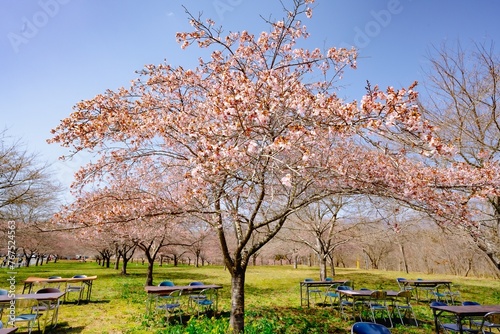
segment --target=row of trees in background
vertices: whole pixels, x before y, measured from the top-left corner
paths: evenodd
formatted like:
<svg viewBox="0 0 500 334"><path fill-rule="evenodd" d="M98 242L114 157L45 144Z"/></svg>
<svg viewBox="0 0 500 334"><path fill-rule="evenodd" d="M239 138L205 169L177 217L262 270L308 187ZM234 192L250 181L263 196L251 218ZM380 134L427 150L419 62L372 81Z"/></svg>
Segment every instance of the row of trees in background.
<svg viewBox="0 0 500 334"><path fill-rule="evenodd" d="M40 233L43 228L48 229L52 228L50 221L54 213L60 207L59 196L61 188L58 182L54 178L49 165L42 162L36 154L30 153L19 139L9 137L7 130L2 130L0 134L0 236L1 243L0 250L0 264L5 266L8 262L7 255L8 249L16 258L12 259L14 265L29 265L34 258L37 264L42 264L44 260L56 252L54 245L64 243L62 237L55 234L49 238L45 235ZM14 234L8 234L14 229ZM15 224L8 224L9 220Z"/></svg>
<svg viewBox="0 0 500 334"><path fill-rule="evenodd" d="M475 245L466 232L448 231L438 227L424 216L401 211L398 217L391 217L392 221L398 221L398 229L394 229L387 221L387 217L369 221L362 217L353 219L351 215L338 217L336 222L332 223L331 219L323 220L324 228L318 227L311 218L306 226L303 220L291 220L276 237L252 257L251 265L302 265L318 267L318 279L322 272L322 266L326 266L324 276L334 276L336 267L391 270L413 273L418 272L448 274L464 276L498 276L496 269ZM189 239L184 240L184 245L165 243L152 258L138 246L134 255L135 259L146 263L160 265L167 263L175 266L179 264L196 266L224 264L218 245L218 241L213 231L207 230L197 237L191 234ZM117 245L112 242L105 243L101 241L90 253L97 254L99 260L104 260L101 265L108 265L112 261L116 266L116 258L119 253L116 249ZM169 233L165 238L179 239ZM328 229L328 233L320 232Z"/></svg>
<svg viewBox="0 0 500 334"><path fill-rule="evenodd" d="M164 64L147 66L131 87L108 92L77 104L76 110L55 129L51 141L72 148L74 153L91 152L100 157L76 173L74 188L75 202L56 215L57 230L71 230L72 236L83 241L85 249L98 252L106 264L112 255L124 275L129 260L140 252L150 267L146 283L152 285L154 262L166 255L176 261L191 253L195 261L214 262L222 260L232 278L231 326L236 334L243 331L245 273L248 265L281 261L317 263L320 279L334 273L335 266L361 266L392 270L486 274L478 269L478 264L498 275L500 268L498 233L499 213L499 119L496 113L498 62L492 50L478 47L478 58L485 67L473 66L474 76L462 73L470 67L460 51L453 60L444 50L433 62L431 99L419 100L414 86L397 90L391 87L384 91L368 83L362 101L345 102L337 96L337 80L348 67L356 67L356 51L332 48L324 52L299 47L307 33L299 17L312 15L311 0L294 0L282 20L268 21L270 30L255 36L245 31L224 36L211 20L204 21L187 13L195 30L176 35L183 48L194 44L213 50L209 60L202 60L193 70ZM38 229L44 218L36 218ZM491 266L483 266L487 258Z"/></svg>
<svg viewBox="0 0 500 334"><path fill-rule="evenodd" d="M327 229L333 233L318 233L317 225L312 224L306 229L303 221L291 221L279 235L252 257L251 265L284 265L321 267L326 264L325 276L334 276L336 267L389 270L393 270L411 273L417 272L451 274L463 276L497 276L495 267L490 264L487 257L476 246L466 232L448 231L439 228L426 218L413 215L410 221L407 212L398 217L392 217L393 221L398 220L399 229L395 230L382 219L352 221L352 217L338 217L333 226L329 223ZM50 237L29 225L24 225L17 230L21 236L18 240L20 254L24 254L24 264L31 259L34 264L40 265L49 258L75 258L76 254L99 260L100 264L108 267L113 266L122 273L126 274L128 261L141 262L145 265L150 265L151 272L145 279L145 284L154 284L154 265L224 265L216 236L210 229L196 235L190 232L188 237L180 244L176 233L166 230L150 240L136 238L128 240L124 238L118 239L115 233L100 232L93 240L83 242L63 232L51 232ZM327 261L323 264L319 249L326 250ZM156 277L156 281L163 279Z"/></svg>

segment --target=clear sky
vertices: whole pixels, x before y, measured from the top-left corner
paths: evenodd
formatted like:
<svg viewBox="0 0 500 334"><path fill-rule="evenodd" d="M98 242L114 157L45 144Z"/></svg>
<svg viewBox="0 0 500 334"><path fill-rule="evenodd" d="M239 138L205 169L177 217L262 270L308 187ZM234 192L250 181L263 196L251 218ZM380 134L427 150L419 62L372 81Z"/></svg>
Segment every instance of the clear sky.
<svg viewBox="0 0 500 334"><path fill-rule="evenodd" d="M77 101L90 98L109 89L127 86L145 64L166 62L186 68L195 67L199 52L195 46L182 51L174 39L177 31L191 31L183 5L195 16L202 12L204 18L211 18L226 31L248 30L256 35L269 28L259 16L281 18L283 14L279 0L5 0L0 0L0 129L5 128L10 136L25 142L29 151L39 153L41 159L53 163L56 175L68 185L76 168L85 159L79 158L65 163L57 162L57 157L69 152L55 144L49 145L44 141L50 137L50 130L69 114ZM475 42L498 42L500 38L500 0L317 0L312 20L303 19L311 34L309 47L352 46L358 47L360 56L357 71L348 71L340 83L346 88L339 93L348 100L360 99L367 80L384 88L388 86L407 86L415 80L422 81L429 49L447 41L453 43L459 40L464 48ZM286 4L291 4L292 0L281 0Z"/></svg>

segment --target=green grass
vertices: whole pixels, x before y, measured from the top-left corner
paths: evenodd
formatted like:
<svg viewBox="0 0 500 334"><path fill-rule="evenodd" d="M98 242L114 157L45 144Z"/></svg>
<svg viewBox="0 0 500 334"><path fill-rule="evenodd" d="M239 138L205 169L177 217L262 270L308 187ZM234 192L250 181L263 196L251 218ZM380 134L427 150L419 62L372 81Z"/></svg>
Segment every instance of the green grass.
<svg viewBox="0 0 500 334"><path fill-rule="evenodd" d="M49 333L214 333L227 333L230 304L230 274L221 266L207 266L198 268L185 266L175 267L169 266L155 267L155 284L162 280L170 279L180 286L194 280L223 285L220 298L219 309L223 312L216 318L185 317L183 326L172 324L167 326L164 322L145 316L147 296L144 289L146 266L138 263L130 263L127 276L121 276L116 270L103 268L92 262L85 263L66 261L41 266L18 269L16 277L18 294L22 289L22 281L29 276L47 277L53 275L68 277L78 274L97 275L98 279L94 283L91 302L77 305L73 302L67 302L60 308L59 323L56 329L46 331ZM304 266L297 269L287 266L258 266L248 268L246 280L246 334L276 333L294 334L299 333L349 333L352 322L344 321L328 307L316 307L306 308L300 307L299 281L307 277L318 277L318 269ZM354 281L355 287L397 289L395 278L401 276L409 278L431 278L449 279L460 286L463 300L473 300L486 304L500 304L500 282L484 278L466 278L451 276L415 274L404 275L398 272L373 271L350 269L337 269L336 278L345 278ZM402 327L397 324L392 333L433 333L432 313L426 303L413 304L419 321L419 327ZM6 271L2 268L2 278Z"/></svg>

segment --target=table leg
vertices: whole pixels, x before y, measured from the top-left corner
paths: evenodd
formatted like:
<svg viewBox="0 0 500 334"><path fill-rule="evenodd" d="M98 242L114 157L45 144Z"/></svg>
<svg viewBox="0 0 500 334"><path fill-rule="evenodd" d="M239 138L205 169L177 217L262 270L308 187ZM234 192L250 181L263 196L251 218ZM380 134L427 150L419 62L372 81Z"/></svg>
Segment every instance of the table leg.
<svg viewBox="0 0 500 334"><path fill-rule="evenodd" d="M302 283L299 283L300 297L300 306L303 306L303 294L302 287Z"/></svg>
<svg viewBox="0 0 500 334"><path fill-rule="evenodd" d="M151 294L148 294L148 298L146 302L146 316L149 317L152 315L152 305L155 301L155 297L156 299L157 297Z"/></svg>
<svg viewBox="0 0 500 334"><path fill-rule="evenodd" d="M457 316L457 320L459 329L459 333L462 334L463 332L462 316L458 315Z"/></svg>
<svg viewBox="0 0 500 334"><path fill-rule="evenodd" d="M301 306L305 305L304 304L304 300L305 298L303 292L304 284L301 281L300 286L300 298ZM306 304L308 308L309 306L308 289L308 285L305 285L306 287L306 292L307 300Z"/></svg>
<svg viewBox="0 0 500 334"><path fill-rule="evenodd" d="M438 316L438 315L435 309L433 309L434 320L435 326L436 334L439 334Z"/></svg>
<svg viewBox="0 0 500 334"><path fill-rule="evenodd" d="M306 293L307 303L307 307L309 307L309 295L310 297L309 290L309 284L306 284Z"/></svg>
<svg viewBox="0 0 500 334"><path fill-rule="evenodd" d="M447 289L447 294L445 291L444 293L446 300L447 304L450 301L453 306L454 302L453 296L451 290L451 284L443 284L445 285L445 289ZM448 298L448 297L450 297L449 301Z"/></svg>
<svg viewBox="0 0 500 334"><path fill-rule="evenodd" d="M413 290L412 288L411 291L414 291L416 303L417 302L419 301L419 291L418 286L413 286ZM408 289L412 287L410 284L406 283L405 284L405 289Z"/></svg>
<svg viewBox="0 0 500 334"><path fill-rule="evenodd" d="M215 309L215 313L219 312L218 311L218 307L219 293L217 289L215 290L216 298Z"/></svg>
<svg viewBox="0 0 500 334"><path fill-rule="evenodd" d="M67 290L68 286L68 282L67 281L63 284L65 284L64 286L64 290L66 293L65 292L64 296L63 302L66 302Z"/></svg>
<svg viewBox="0 0 500 334"><path fill-rule="evenodd" d="M303 300L302 287L302 283L299 283L299 287L300 301L300 306L303 306Z"/></svg>
<svg viewBox="0 0 500 334"><path fill-rule="evenodd" d="M85 281L83 282L87 285L87 289L86 300L88 302L90 302L91 294L92 290L92 286L93 282L91 280L89 281Z"/></svg>
<svg viewBox="0 0 500 334"><path fill-rule="evenodd" d="M43 321L42 330L42 334L44 334L47 326L49 313L50 311L50 307L51 303L49 301L46 305L47 309L42 315ZM40 317L39 320L37 321L40 321Z"/></svg>
<svg viewBox="0 0 500 334"><path fill-rule="evenodd" d="M301 281L300 286L300 292L301 306L305 305L304 304L304 300L306 301L305 304L308 306L306 307L310 307L309 292L309 285L306 283L302 283ZM305 285L305 295L304 297L303 289Z"/></svg>
<svg viewBox="0 0 500 334"><path fill-rule="evenodd" d="M24 294L26 289L28 289L28 292L26 293L31 293L32 288L33 284L34 283L29 283L25 282L23 287L23 291L22 293Z"/></svg>

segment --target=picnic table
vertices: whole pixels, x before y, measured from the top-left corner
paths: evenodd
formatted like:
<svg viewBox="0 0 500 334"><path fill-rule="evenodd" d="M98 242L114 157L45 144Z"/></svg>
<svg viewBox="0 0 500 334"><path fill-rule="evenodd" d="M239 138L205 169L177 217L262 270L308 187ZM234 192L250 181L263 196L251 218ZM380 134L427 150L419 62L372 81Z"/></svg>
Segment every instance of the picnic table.
<svg viewBox="0 0 500 334"><path fill-rule="evenodd" d="M300 282L300 294L301 306L307 305L305 306L309 307L310 305L310 292L311 288L325 287L329 287L333 285L340 285L345 284L348 280L346 279L344 280L327 280L315 281L305 280ZM305 294L304 292L305 289Z"/></svg>
<svg viewBox="0 0 500 334"><path fill-rule="evenodd" d="M33 299L39 302L56 302L66 294L63 290L62 292L40 293L16 294L12 296L7 294L5 295L0 295L0 304L10 303L13 299ZM13 333L18 329L13 327L11 328L4 328L0 329L0 331L5 329L6 330L11 330L4 332L0 332L0 334ZM45 321L44 322L44 332L45 330L45 326L47 322L48 314L50 312L44 312Z"/></svg>
<svg viewBox="0 0 500 334"><path fill-rule="evenodd" d="M149 298L148 297L149 302L147 304L146 312L149 313L151 306L151 301L153 297L160 296L164 296L168 295L173 292L178 290L182 291L182 294L187 294L185 293L191 294L196 292L200 292L206 289L211 289L218 290L224 288L220 285L216 285L212 284L207 285L203 284L198 285L188 285L176 286L178 285L170 286L145 286L145 290L148 294ZM215 310L218 306L218 293L216 296L216 301Z"/></svg>
<svg viewBox="0 0 500 334"><path fill-rule="evenodd" d="M61 291L62 292L41 293L15 294L12 299L8 294L4 295L0 295L0 303L9 303L11 300L16 299L34 299L38 301L56 301L62 297L64 296L65 292Z"/></svg>
<svg viewBox="0 0 500 334"><path fill-rule="evenodd" d="M85 285L87 289L85 301L90 301L93 283L93 281L97 279L97 276L86 276L88 277L73 278L75 277L65 278L48 278L32 277L28 277L25 281L24 279L23 294L24 294L26 290L30 293L36 284L51 283L61 283L68 284L77 282L81 282Z"/></svg>
<svg viewBox="0 0 500 334"><path fill-rule="evenodd" d="M415 297L416 301L420 300L419 294L419 290L425 289L429 290L433 290L437 288L438 286L443 285L444 285L447 290L451 292L451 286L452 282L449 280L433 280L415 279L411 280L405 279L399 281L406 287L411 287L415 288Z"/></svg>
<svg viewBox="0 0 500 334"><path fill-rule="evenodd" d="M0 328L0 334L8 334L15 333L17 331L17 327L12 327L10 328Z"/></svg>
<svg viewBox="0 0 500 334"><path fill-rule="evenodd" d="M433 313L436 333L439 333L439 322L438 317L444 312L452 313L456 316L457 320L457 324L459 328L459 333L464 333L463 324L463 320L468 317L480 317L490 312L500 312L500 305L467 305L465 306L461 305L431 306Z"/></svg>

